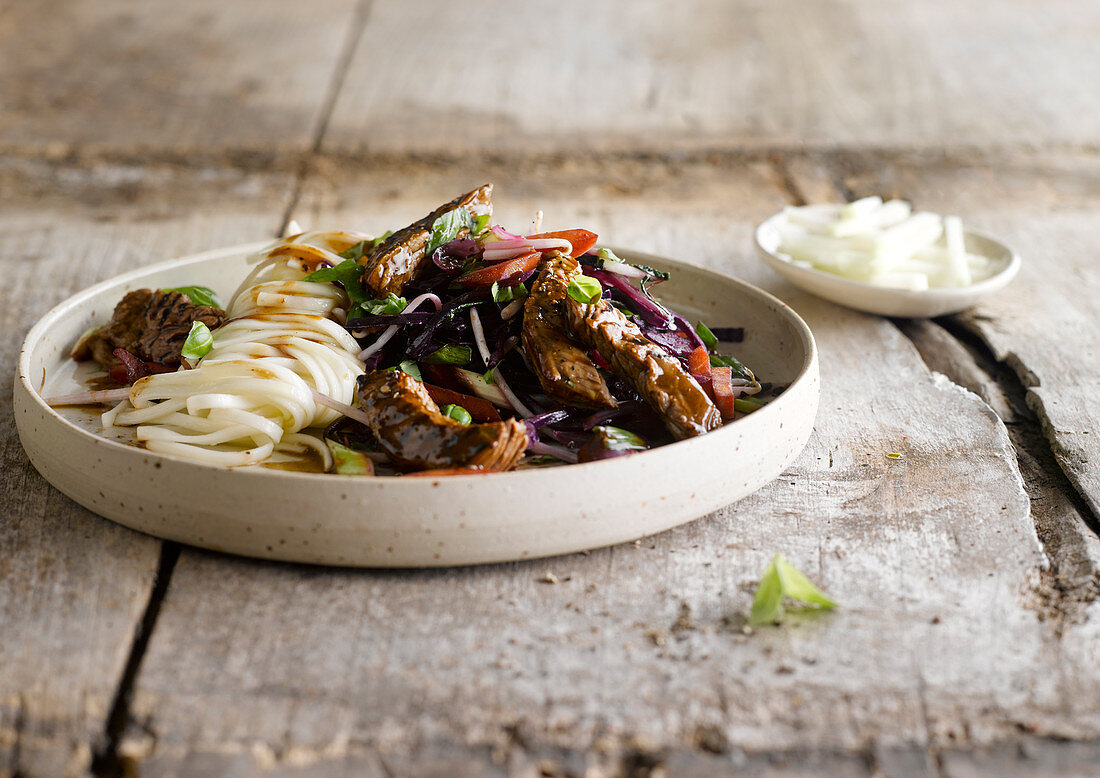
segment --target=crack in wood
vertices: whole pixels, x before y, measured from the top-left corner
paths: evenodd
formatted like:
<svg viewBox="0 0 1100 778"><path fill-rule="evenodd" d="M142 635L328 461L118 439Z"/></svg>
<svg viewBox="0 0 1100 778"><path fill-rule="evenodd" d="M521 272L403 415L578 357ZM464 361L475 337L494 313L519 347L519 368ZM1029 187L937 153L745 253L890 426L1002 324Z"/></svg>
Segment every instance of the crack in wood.
<svg viewBox="0 0 1100 778"><path fill-rule="evenodd" d="M1083 550L1078 532L1097 533L1098 519L1058 465L1049 437L1045 435L1034 415L1027 411L1025 401L1026 387L1016 372L1003 362L999 362L981 340L951 317L933 322L897 321L900 330L911 340L930 368L945 374L950 380L973 391L975 383L980 384L978 392L1005 421L1032 504L1032 513L1037 535L1051 564L1050 568L1037 571L1037 577L1030 587L1031 605L1052 628L1059 641L1067 625L1083 622L1089 604L1100 598L1100 569ZM970 359L969 365L964 358L944 361L943 336L950 336ZM1068 503L1062 509L1050 503L1060 497ZM1000 391L1000 398L988 396L990 385ZM1005 419L1003 407L1014 413L1012 419Z"/></svg>
<svg viewBox="0 0 1100 778"><path fill-rule="evenodd" d="M119 745L129 717L130 696L156 623L157 616L166 595L173 571L180 554L180 545L167 541L162 544L150 596L135 634L129 655L106 721L101 747L94 754L91 771L98 778L121 778L129 773L126 760L119 754Z"/></svg>
<svg viewBox="0 0 1100 778"><path fill-rule="evenodd" d="M319 111L316 126L312 133L312 142L309 150L299 161L291 194L283 213L279 227L279 235L283 235L299 202L303 185L311 170L311 162L319 153L347 73L366 26L373 0L358 0L349 29L329 82L323 102Z"/></svg>

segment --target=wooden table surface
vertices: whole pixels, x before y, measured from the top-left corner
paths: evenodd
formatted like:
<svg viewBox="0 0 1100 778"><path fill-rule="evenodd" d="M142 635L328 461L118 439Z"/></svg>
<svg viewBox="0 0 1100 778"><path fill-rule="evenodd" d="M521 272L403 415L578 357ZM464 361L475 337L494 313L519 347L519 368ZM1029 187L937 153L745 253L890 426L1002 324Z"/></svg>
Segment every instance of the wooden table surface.
<svg viewBox="0 0 1100 778"><path fill-rule="evenodd" d="M589 227L623 245L676 256L750 280L786 300L807 319L820 343L823 397L807 450L779 479L753 496L679 529L632 544L543 561L434 571L362 571L255 562L158 541L102 520L56 492L29 465L15 433L8 391L0 394L0 776L118 775L431 776L1100 776L1100 538L1100 3L1081 1L708 0L528 3L322 0L259 3L7 0L0 3L0 373L10 377L24 332L58 300L128 268L203 249L276 236L288 221L380 231L407 223L462 190L493 180L502 223L524 223L541 207L549 225ZM901 196L1004 238L1025 260L1017 282L969 313L932 321L895 321L851 312L794 290L753 256L752 227L785 204L875 194ZM749 633L741 628L758 575L777 550L813 576L844 607Z"/></svg>

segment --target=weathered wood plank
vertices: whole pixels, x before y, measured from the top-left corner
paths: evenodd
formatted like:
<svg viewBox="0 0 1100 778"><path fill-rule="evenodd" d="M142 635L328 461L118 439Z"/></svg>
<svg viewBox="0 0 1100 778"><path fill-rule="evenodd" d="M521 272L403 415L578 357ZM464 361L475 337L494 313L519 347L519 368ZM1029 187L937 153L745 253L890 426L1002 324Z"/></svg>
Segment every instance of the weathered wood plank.
<svg viewBox="0 0 1100 778"><path fill-rule="evenodd" d="M19 443L12 417L10 391L0 392L0 517L0 625L0 775L57 776L83 773L103 741L107 716L129 655L136 628L149 599L161 543L100 519L55 491L29 464ZM248 186L261 192L259 207L233 190L242 183L239 175L195 177L187 174L144 174L123 170L84 171L4 161L0 162L0 197L5 204L0 223L6 237L0 264L0 374L12 377L20 343L29 327L55 303L79 289L131 267L189 251L272 234L278 224L289 180L285 175L278 186L254 181ZM204 200L203 213L187 212Z"/></svg>
<svg viewBox="0 0 1100 778"><path fill-rule="evenodd" d="M1046 3L1040 15L1027 0L996 3L854 1L827 3L804 0L779 2L699 0L678 4L674 13L661 3L558 2L552 7L495 0L472 9L463 5L377 0L325 139L325 149L338 153L441 154L615 151L652 152L705 148L735 149L864 147L961 148L1096 146L1100 133L1100 98L1091 86L1100 58L1091 36L1100 17L1096 8L1073 2Z"/></svg>
<svg viewBox="0 0 1100 778"><path fill-rule="evenodd" d="M1097 516L1100 509L1100 433L1095 422L1100 415L1100 336L1094 323L1100 319L1100 271L1095 260L1100 244L1095 217L1100 203L1100 165L1094 158L1076 158L1031 164L1020 163L999 168L953 163L900 163L868 169L854 166L847 179L859 191L880 189L907 194L929 209L958 213L974 227L1000 237L1020 253L1024 262L1018 279L1007 289L958 320L979 335L999 359L1011 365L1028 389L1028 401L1045 425L1058 460Z"/></svg>
<svg viewBox="0 0 1100 778"><path fill-rule="evenodd" d="M305 152L311 147L329 85L352 26L357 25L356 0L320 0L306 4L288 1L264 3L264 8L206 0L184 3L105 0L89 4L75 0L16 0L6 11L0 30L0 90L5 105L0 113L0 150L61 156L73 152L92 155L104 153L126 158L157 157L217 158L231 152L241 162L254 153L265 159L275 154Z"/></svg>
<svg viewBox="0 0 1100 778"><path fill-rule="evenodd" d="M550 225L586 224L618 243L692 259L772 286L809 320L821 347L824 394L815 436L797 464L765 490L704 520L640 543L535 563L420 572L325 571L252 562L184 550L135 688L127 753L164 775L200 755L231 757L260 749L277 763L342 764L370 752L385 760L411 759L421 747L439 742L446 752L632 749L644 754L706 747L757 754L807 749L849 754L866 748L985 743L1016 737L1022 725L1047 734L1100 733L1096 699L1078 700L1058 672L1056 630L1040 620L1033 594L1045 563L1005 426L978 397L927 371L915 349L891 323L809 298L776 281L750 252L750 228L784 202L767 167L630 163L627 168L484 171L473 181L464 170L400 168L315 176L296 215L308 226L346 223L378 231L418 216L451 193L495 177L503 220L514 224L540 206ZM775 551L782 551L845 604L835 615L796 617L781 628L741 632L754 581ZM562 583L541 582L550 570Z"/></svg>

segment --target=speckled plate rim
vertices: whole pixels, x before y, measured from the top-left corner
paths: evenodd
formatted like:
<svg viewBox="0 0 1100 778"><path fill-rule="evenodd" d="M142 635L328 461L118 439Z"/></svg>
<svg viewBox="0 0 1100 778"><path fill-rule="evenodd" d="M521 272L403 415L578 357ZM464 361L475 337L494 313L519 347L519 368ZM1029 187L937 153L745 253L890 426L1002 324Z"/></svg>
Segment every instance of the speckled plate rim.
<svg viewBox="0 0 1100 778"><path fill-rule="evenodd" d="M371 566L434 566L504 561L577 551L655 534L735 501L778 476L806 444L816 411L818 396L818 354L812 334L805 322L785 303L744 281L704 268L657 255L616 248L617 254L638 261L698 273L719 284L733 285L765 302L796 331L803 357L801 367L786 391L764 408L706 436L667 445L636 456L563 467L474 476L452 476L445 479L341 476L249 468L229 469L191 462L106 439L63 418L43 401L30 374L32 350L54 324L70 310L124 284L136 284L170 270L243 257L268 243L264 242L213 250L138 268L89 287L55 306L29 330L20 352L14 389L17 425L24 446L36 467L59 489L90 509L122 524L168 539L249 556L324 564ZM360 503L371 503L363 494L368 491L402 502L435 494L438 501L459 491L477 489L512 493L555 491L547 488L594 480L615 484L631 483L641 463L649 473L683 466L686 461L720 455L734 439L764 439L797 409L803 419L791 451L764 473L756 473L738 490L726 489L721 499L697 500L697 509L671 511L665 520L635 521L633 530L594 534L593 539L545 543L537 549L470 552L449 556L410 554L390 560L375 553L338 555L322 552L289 551L243 542L215 542L179 527L154 527L148 520L120 514L119 509L109 509L70 484L62 483L57 470L44 466L42 452L28 444L36 434L21 423L29 407L57 428L54 432L75 443L80 440L113 461L133 463L126 471L142 466L171 469L175 481L224 480L227 475L253 492L275 485L317 486L330 491L358 489Z"/></svg>
<svg viewBox="0 0 1100 778"><path fill-rule="evenodd" d="M758 225L754 232L754 243L761 257L800 288L834 302L861 310L882 315L921 316L925 315L936 316L960 311L973 305L979 299L1002 289L1014 279L1021 266L1021 257L1004 243L982 233L966 230L963 235L967 243L978 248L981 254L1004 265L993 276L966 287L938 288L925 291L916 291L876 286L838 276L816 268L796 265L791 259L777 252L778 225L786 219L786 211L779 211ZM895 314L888 312L901 305L912 311L936 299L944 302L935 308L943 310L930 314ZM880 299L880 304L862 305L852 300L872 292ZM840 204L818 204L809 206L828 213L840 208ZM819 290L824 287L830 292L827 296Z"/></svg>

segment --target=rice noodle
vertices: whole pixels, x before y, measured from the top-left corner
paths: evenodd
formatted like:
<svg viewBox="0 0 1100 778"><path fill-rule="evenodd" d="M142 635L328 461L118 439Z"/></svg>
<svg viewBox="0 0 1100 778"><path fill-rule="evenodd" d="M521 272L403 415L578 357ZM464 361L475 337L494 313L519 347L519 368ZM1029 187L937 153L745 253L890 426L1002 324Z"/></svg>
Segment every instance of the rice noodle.
<svg viewBox="0 0 1100 778"><path fill-rule="evenodd" d="M259 263L235 294L227 309L231 320L213 332L213 347L194 369L148 376L131 386L127 400L104 415L104 423L135 427L135 437L153 451L174 455L197 462L234 467L262 463L277 450L316 450L327 465L332 463L326 445L312 436L298 434L301 429L328 425L342 414L317 399L322 396L347 406L354 396L356 378L363 372L354 338L333 319L333 311L349 306L345 293L334 285L303 281L318 257L336 256L364 237L350 232L299 234L262 251L251 259Z"/></svg>

